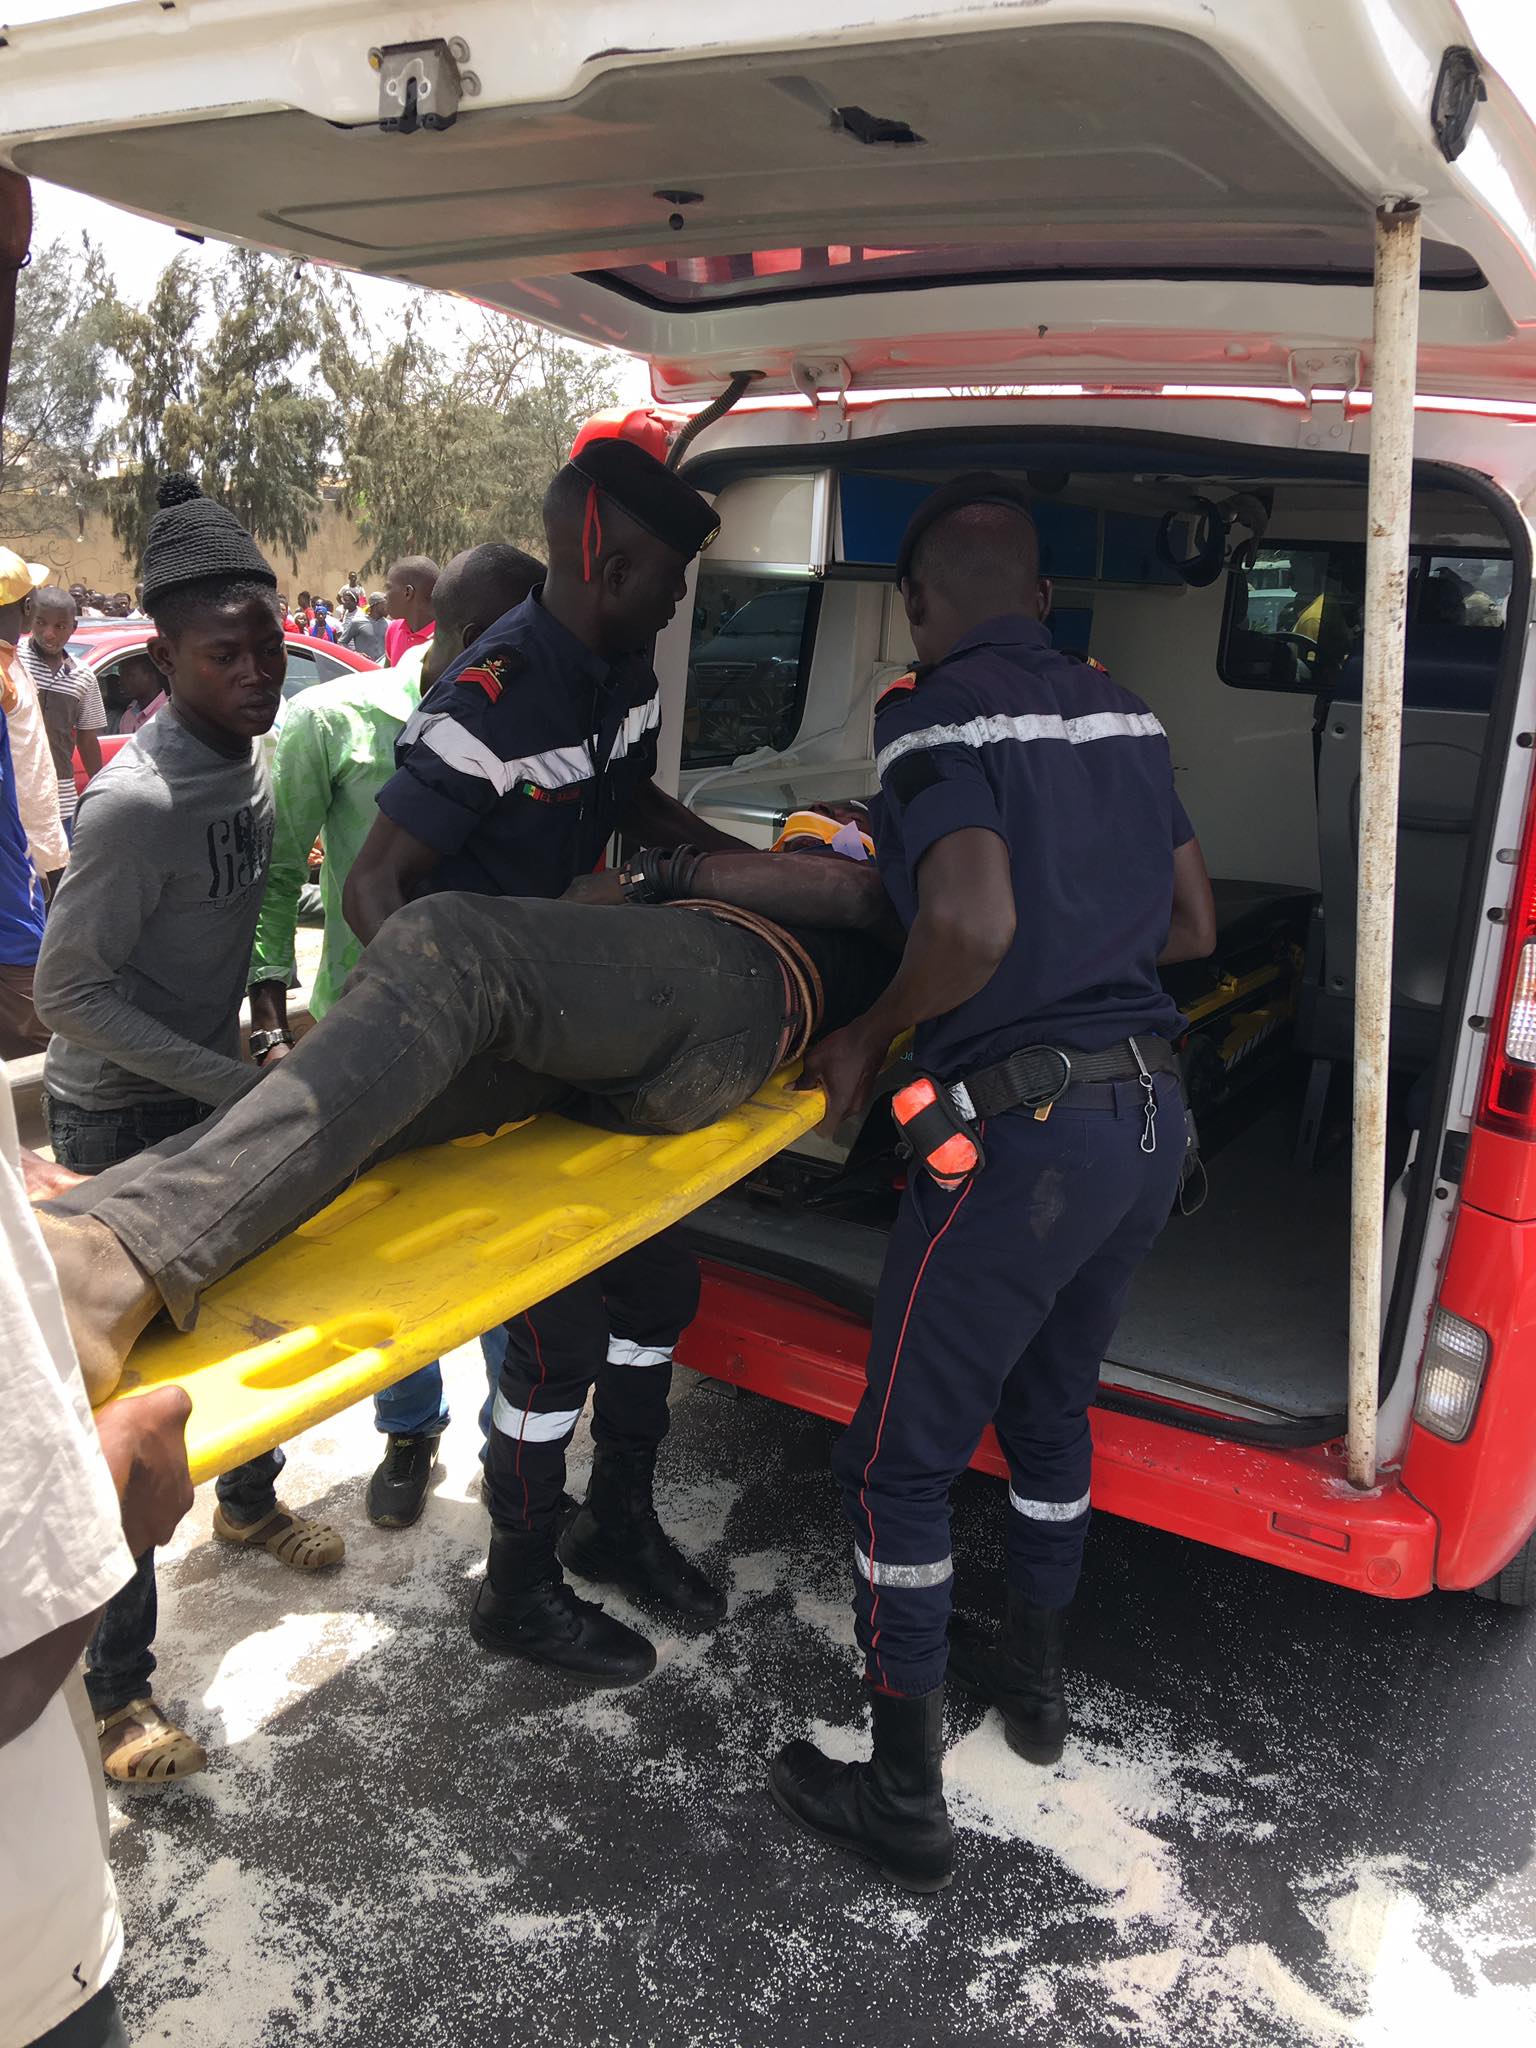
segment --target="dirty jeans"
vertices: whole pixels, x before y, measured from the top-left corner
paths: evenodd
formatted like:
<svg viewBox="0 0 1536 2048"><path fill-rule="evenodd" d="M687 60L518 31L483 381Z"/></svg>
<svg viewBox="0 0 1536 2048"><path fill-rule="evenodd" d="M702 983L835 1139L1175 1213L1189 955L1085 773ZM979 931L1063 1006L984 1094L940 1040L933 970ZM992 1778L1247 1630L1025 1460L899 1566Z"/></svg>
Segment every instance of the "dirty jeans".
<svg viewBox="0 0 1536 2048"><path fill-rule="evenodd" d="M669 1133L700 1128L743 1102L773 1071L785 1018L784 982L773 949L745 930L685 909L581 906L549 901L443 894L406 906L389 919L350 976L342 997L287 1057L208 1122L51 1201L55 1212L92 1215L108 1226L153 1280L178 1327L192 1328L201 1290L314 1214L371 1164L412 1147L485 1132L555 1106L607 1127Z"/></svg>
<svg viewBox="0 0 1536 2048"><path fill-rule="evenodd" d="M111 1167L141 1157L146 1150L194 1127L208 1116L207 1104L172 1096L113 1108L89 1108L47 1095L45 1102L51 1144L57 1163L94 1179ZM106 1605L87 1651L86 1687L94 1714L103 1719L149 1694L156 1663L152 1648L157 1630L157 1590L153 1549L138 1557L134 1575ZM261 1519L276 1506L275 1481L285 1462L281 1449L275 1449L218 1477L216 1495L231 1520L247 1524Z"/></svg>

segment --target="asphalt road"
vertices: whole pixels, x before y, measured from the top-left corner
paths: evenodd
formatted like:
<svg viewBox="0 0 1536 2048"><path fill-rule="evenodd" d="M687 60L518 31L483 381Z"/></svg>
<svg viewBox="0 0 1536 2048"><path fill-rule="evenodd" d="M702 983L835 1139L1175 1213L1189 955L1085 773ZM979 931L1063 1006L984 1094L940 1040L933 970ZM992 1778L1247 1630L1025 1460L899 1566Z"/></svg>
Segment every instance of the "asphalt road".
<svg viewBox="0 0 1536 2048"><path fill-rule="evenodd" d="M627 1694L597 1694L480 1654L463 1626L489 1529L476 1493L477 1360L459 1353L449 1371L458 1409L439 1486L418 1529L389 1536L366 1525L360 1490L380 1442L359 1413L296 1445L283 1493L343 1525L351 1550L340 1571L310 1580L210 1544L203 1498L163 1569L160 1691L215 1752L201 1780L114 1798L114 1852L129 1928L120 1986L134 2042L190 2048L488 2048L535 2043L600 2048L830 2048L842 2043L1265 2048L1536 2040L1536 1616L1506 1616L1471 1598L1376 1603L1100 1516L1070 1644L1076 1736L1058 1772L1033 1771L1005 1750L993 1719L953 1701L946 1776L961 1843L955 1887L918 1902L792 1831L765 1796L763 1762L782 1738L812 1727L852 1755L861 1741L846 1602L847 1544L827 1470L829 1426L682 1375L662 1491L671 1526L733 1588L729 1620L713 1638L663 1636L654 1678ZM955 1536L960 1604L983 1612L1000 1590L1003 1489L973 1476L957 1491Z"/></svg>

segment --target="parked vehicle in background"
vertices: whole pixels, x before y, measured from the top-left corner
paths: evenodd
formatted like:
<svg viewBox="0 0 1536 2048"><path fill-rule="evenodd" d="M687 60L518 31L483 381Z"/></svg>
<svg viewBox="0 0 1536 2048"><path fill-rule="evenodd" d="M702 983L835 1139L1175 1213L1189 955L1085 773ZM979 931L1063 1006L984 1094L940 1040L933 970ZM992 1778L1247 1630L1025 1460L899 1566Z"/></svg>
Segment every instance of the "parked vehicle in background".
<svg viewBox="0 0 1536 2048"><path fill-rule="evenodd" d="M100 687L110 726L124 707L124 698L113 685L125 661L144 652L155 633L152 623L86 620L78 623L68 650L92 669ZM286 630L287 666L283 689L284 701L318 683L333 681L356 672L372 670L378 665L344 647L316 642L296 630ZM109 729L100 739L104 766L126 742L127 736ZM77 752L74 763L76 786L82 791L86 785L85 770ZM281 711L267 742L271 746L281 728Z"/></svg>

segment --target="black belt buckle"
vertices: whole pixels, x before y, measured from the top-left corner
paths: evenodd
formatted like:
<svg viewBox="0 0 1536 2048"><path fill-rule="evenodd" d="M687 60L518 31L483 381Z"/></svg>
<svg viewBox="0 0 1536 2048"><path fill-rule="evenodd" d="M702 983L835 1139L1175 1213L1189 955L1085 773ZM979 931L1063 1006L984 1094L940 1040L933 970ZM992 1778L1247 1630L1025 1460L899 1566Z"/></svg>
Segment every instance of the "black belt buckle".
<svg viewBox="0 0 1536 2048"><path fill-rule="evenodd" d="M1054 1046L1040 1046L1030 1050L1035 1054L1044 1054L1058 1061L1061 1067L1061 1077L1054 1089L1042 1089L1021 1096L1020 1107L1031 1110L1035 1121L1043 1123L1048 1120L1056 1103L1072 1084L1072 1065L1070 1057L1064 1049Z"/></svg>

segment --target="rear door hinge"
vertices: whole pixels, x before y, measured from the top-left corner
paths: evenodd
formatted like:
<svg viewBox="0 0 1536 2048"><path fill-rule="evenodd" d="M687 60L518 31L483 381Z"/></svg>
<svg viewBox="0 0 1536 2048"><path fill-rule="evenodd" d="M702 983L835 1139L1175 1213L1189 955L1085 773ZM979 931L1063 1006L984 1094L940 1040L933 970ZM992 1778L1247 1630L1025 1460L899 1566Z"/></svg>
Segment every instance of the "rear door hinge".
<svg viewBox="0 0 1536 2048"><path fill-rule="evenodd" d="M797 390L817 408L817 437L823 439L841 439L847 432L847 395L851 385L851 371L843 359L795 359L790 366L789 377ZM823 399L830 392L832 405L824 409Z"/></svg>
<svg viewBox="0 0 1536 2048"><path fill-rule="evenodd" d="M1353 440L1354 417L1350 409L1349 395L1360 388L1361 359L1359 350L1317 348L1290 352L1287 359L1288 382L1307 402L1297 422L1296 446L1335 452L1348 451Z"/></svg>

